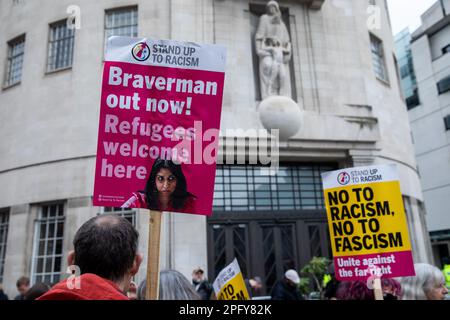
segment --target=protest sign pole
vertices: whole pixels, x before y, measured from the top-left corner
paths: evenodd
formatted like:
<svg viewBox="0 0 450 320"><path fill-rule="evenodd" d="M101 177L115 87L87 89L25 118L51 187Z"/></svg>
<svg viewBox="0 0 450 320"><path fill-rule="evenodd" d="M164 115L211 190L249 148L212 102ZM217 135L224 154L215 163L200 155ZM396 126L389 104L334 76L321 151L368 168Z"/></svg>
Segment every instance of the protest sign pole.
<svg viewBox="0 0 450 320"><path fill-rule="evenodd" d="M151 210L149 218L149 230L148 245L147 268L146 291L146 300L157 300L159 293L159 281L160 249L161 222L162 218L162 211L155 211Z"/></svg>
<svg viewBox="0 0 450 320"><path fill-rule="evenodd" d="M381 279L377 277L376 279L375 277L373 284L375 300L384 300L382 290L381 283Z"/></svg>

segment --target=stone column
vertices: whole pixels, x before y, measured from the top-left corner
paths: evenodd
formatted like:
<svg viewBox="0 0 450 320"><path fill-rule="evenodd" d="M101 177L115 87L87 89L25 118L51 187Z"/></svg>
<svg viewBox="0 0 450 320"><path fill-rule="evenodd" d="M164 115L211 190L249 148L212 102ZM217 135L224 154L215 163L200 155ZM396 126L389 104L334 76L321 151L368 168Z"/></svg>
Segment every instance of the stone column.
<svg viewBox="0 0 450 320"><path fill-rule="evenodd" d="M374 164L374 158L371 151L367 150L349 150L349 154L351 158L352 166L355 167L366 166L370 166Z"/></svg>
<svg viewBox="0 0 450 320"><path fill-rule="evenodd" d="M29 205L17 205L10 208L9 224L5 260L3 280L3 287L6 294L12 299L18 294L16 287L16 282L19 277L24 276L30 277L31 271L31 263L33 246L34 228L34 220L37 214L32 214Z"/></svg>
<svg viewBox="0 0 450 320"><path fill-rule="evenodd" d="M431 244L429 239L428 234L425 217L424 218L425 211L417 199L411 197L405 196L404 199L404 203L407 216L408 226L411 245L413 253L414 263L429 263L433 264L434 260L432 255Z"/></svg>
<svg viewBox="0 0 450 320"><path fill-rule="evenodd" d="M184 214L173 214L172 255L173 269L183 273L190 281L192 270L197 267L201 267L207 275L207 232L206 217L204 216Z"/></svg>

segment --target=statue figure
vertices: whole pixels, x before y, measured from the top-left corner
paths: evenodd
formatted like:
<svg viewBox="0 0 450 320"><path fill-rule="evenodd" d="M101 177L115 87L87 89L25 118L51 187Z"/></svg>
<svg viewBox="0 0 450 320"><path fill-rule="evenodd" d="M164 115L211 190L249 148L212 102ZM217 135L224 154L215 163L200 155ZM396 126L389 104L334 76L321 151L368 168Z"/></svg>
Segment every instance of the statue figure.
<svg viewBox="0 0 450 320"><path fill-rule="evenodd" d="M270 0L266 6L266 13L260 17L259 24L255 36L256 53L259 57L259 69L261 89L262 100L273 95L291 96L290 92L287 92L289 87L287 84L288 70L288 64L291 58L291 47L290 38L286 26L282 20L280 8L276 1Z"/></svg>

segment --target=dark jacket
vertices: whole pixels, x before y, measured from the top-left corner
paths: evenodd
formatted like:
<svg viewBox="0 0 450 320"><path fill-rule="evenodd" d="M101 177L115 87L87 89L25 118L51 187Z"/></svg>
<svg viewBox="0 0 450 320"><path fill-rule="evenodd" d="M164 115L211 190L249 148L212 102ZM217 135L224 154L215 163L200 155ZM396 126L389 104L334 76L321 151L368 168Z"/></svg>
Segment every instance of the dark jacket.
<svg viewBox="0 0 450 320"><path fill-rule="evenodd" d="M0 300L9 300L8 296L5 294L3 290L0 290Z"/></svg>
<svg viewBox="0 0 450 320"><path fill-rule="evenodd" d="M337 297L337 291L340 283L333 275L332 280L331 280L327 283L324 289L324 297L329 300Z"/></svg>
<svg viewBox="0 0 450 320"><path fill-rule="evenodd" d="M197 293L198 293L202 300L209 300L211 296L213 288L212 287L210 283L206 280L203 281L199 283L195 281L193 281L193 284Z"/></svg>
<svg viewBox="0 0 450 320"><path fill-rule="evenodd" d="M297 287L292 286L287 283L286 279L284 279L277 282L274 287L271 294L272 300L304 300L297 288Z"/></svg>

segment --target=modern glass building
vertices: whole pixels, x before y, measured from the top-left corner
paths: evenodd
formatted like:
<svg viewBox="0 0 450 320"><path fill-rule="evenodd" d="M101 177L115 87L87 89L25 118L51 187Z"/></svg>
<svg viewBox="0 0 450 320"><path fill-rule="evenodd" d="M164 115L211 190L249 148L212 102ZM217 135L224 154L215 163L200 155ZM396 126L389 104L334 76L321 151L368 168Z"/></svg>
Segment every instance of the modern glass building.
<svg viewBox="0 0 450 320"><path fill-rule="evenodd" d="M395 36L395 44L397 56L398 66L400 74L400 79L402 90L406 104L408 109L411 109L419 105L420 105L420 101L419 96L417 85L417 81L414 70L413 59L411 48L411 35L407 27Z"/></svg>
<svg viewBox="0 0 450 320"><path fill-rule="evenodd" d="M409 110L409 115L417 160L424 196L427 213L427 221L431 237L434 257L437 265L442 265L445 258L450 257L450 222L447 201L450 194L450 0L437 1L421 16L422 24L411 36L411 49L416 77L417 88L420 98L420 104L413 109Z"/></svg>

